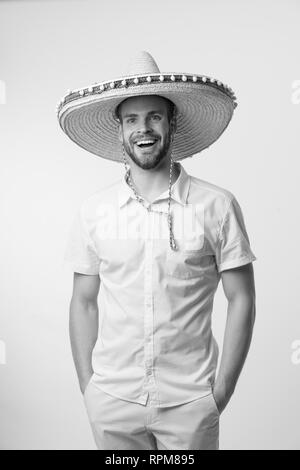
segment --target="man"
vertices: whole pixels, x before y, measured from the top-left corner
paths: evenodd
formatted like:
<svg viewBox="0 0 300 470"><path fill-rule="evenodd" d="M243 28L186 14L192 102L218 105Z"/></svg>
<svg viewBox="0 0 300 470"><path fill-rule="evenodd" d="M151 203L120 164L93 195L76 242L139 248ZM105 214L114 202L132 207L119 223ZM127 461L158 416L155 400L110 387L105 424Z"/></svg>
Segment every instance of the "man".
<svg viewBox="0 0 300 470"><path fill-rule="evenodd" d="M59 105L58 114L61 127L72 140L87 150L104 158L124 162L126 170L125 178L90 196L81 206L74 220L65 256L74 271L74 283L70 311L70 333L73 356L92 429L98 449L174 449L215 450L219 448L219 418L233 394L250 346L255 315L255 289L252 263L256 258L251 250L240 206L231 192L187 174L178 160L197 154L216 140L227 127L236 105L232 90L218 81L197 75L161 74L151 55L143 52L132 63L129 73L119 79L68 93ZM214 294L221 279L228 302L228 314L221 361L217 379L218 347L211 330L211 318ZM98 295L100 288L102 305L98 306Z"/></svg>

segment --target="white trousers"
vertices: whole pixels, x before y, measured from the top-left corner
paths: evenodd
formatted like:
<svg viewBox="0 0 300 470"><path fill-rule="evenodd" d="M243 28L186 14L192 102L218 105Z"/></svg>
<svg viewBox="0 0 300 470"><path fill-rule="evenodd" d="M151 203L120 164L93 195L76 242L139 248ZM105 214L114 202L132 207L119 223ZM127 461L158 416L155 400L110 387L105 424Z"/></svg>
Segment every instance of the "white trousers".
<svg viewBox="0 0 300 470"><path fill-rule="evenodd" d="M134 403L111 396L94 385L91 380L85 391L84 399L88 415L98 450L219 450L219 412L212 393L206 396L184 404L168 407L154 408L150 396L146 405Z"/></svg>

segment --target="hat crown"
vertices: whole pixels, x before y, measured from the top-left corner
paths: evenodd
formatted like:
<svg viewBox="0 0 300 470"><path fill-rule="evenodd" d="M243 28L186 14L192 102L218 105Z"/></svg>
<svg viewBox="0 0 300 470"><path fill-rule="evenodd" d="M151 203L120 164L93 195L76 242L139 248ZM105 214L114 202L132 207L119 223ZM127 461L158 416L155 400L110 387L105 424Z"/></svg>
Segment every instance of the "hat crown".
<svg viewBox="0 0 300 470"><path fill-rule="evenodd" d="M159 67L158 66L151 54L146 51L140 51L133 57L129 63L127 70L127 75L129 76L138 74L143 75L149 74L160 73Z"/></svg>

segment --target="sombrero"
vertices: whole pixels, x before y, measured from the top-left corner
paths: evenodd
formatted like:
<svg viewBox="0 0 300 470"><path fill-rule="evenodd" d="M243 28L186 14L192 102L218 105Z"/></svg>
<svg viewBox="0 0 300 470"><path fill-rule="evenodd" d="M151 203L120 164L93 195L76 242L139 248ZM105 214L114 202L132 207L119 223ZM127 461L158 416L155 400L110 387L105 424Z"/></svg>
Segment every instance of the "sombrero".
<svg viewBox="0 0 300 470"><path fill-rule="evenodd" d="M57 116L61 127L68 137L82 148L100 157L119 162L123 161L122 150L118 136L118 124L115 114L116 107L127 98L142 95L158 95L169 99L177 106L177 130L174 138L172 155L175 162L196 154L208 147L219 138L229 124L236 106L236 98L231 88L216 79L197 74L168 72L161 72L152 56L148 52L142 51L132 59L126 74L116 79L100 82L68 92L61 100L57 106Z"/></svg>

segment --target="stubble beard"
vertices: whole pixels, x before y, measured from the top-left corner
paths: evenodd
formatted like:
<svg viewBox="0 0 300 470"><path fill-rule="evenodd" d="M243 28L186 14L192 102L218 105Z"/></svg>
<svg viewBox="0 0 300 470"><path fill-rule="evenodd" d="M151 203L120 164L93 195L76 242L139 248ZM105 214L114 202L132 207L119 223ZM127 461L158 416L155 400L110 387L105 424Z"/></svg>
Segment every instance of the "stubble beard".
<svg viewBox="0 0 300 470"><path fill-rule="evenodd" d="M138 157L133 149L127 141L123 143L125 151L135 164L139 167L146 170L149 169L155 169L158 165L169 152L171 144L171 136L169 132L167 138L163 146L160 150L154 157L150 154L146 155L143 157Z"/></svg>

